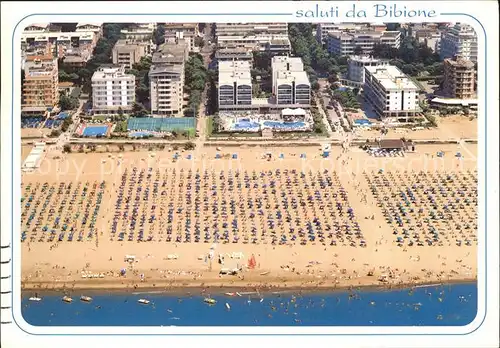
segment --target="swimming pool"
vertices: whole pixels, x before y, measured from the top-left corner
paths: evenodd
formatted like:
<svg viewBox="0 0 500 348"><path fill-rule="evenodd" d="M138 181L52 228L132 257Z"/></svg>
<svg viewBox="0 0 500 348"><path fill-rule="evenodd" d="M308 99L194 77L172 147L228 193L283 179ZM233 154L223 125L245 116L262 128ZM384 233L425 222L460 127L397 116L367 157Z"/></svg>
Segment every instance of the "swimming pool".
<svg viewBox="0 0 500 348"><path fill-rule="evenodd" d="M108 131L109 125L86 125L84 129L83 130L82 135L86 137L100 136L104 136L106 135Z"/></svg>
<svg viewBox="0 0 500 348"><path fill-rule="evenodd" d="M246 129L259 128L259 123L246 120L240 120L233 125L233 129L238 130Z"/></svg>
<svg viewBox="0 0 500 348"><path fill-rule="evenodd" d="M292 122L272 121L264 121L263 124L264 126L272 128L285 129L299 129L305 127L306 125L305 123L300 121L296 122Z"/></svg>

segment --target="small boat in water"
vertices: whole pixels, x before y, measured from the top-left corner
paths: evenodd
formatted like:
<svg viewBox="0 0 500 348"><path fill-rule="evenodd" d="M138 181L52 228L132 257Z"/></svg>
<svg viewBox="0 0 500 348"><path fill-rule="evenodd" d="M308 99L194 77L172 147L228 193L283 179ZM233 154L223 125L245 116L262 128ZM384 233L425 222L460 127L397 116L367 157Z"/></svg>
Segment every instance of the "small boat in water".
<svg viewBox="0 0 500 348"><path fill-rule="evenodd" d="M72 298L68 296L64 296L62 299L62 301L67 303L71 303L73 300Z"/></svg>
<svg viewBox="0 0 500 348"><path fill-rule="evenodd" d="M230 305L227 303L225 303L226 308L229 310L231 309Z"/></svg>
<svg viewBox="0 0 500 348"><path fill-rule="evenodd" d="M31 298L30 296L29 301L37 301L35 302L41 301L41 298L36 296L32 297Z"/></svg>
<svg viewBox="0 0 500 348"><path fill-rule="evenodd" d="M205 297L204 302L210 305L215 305L217 301L214 299L210 298L206 298Z"/></svg>
<svg viewBox="0 0 500 348"><path fill-rule="evenodd" d="M237 293L230 292L226 292L225 295L230 296L235 296L236 294Z"/></svg>
<svg viewBox="0 0 500 348"><path fill-rule="evenodd" d="M139 298L138 303L143 304L148 304L151 302L148 300L144 299L140 299Z"/></svg>
<svg viewBox="0 0 500 348"><path fill-rule="evenodd" d="M80 299L81 301L86 302L91 302L92 300L92 298L88 296L81 296Z"/></svg>

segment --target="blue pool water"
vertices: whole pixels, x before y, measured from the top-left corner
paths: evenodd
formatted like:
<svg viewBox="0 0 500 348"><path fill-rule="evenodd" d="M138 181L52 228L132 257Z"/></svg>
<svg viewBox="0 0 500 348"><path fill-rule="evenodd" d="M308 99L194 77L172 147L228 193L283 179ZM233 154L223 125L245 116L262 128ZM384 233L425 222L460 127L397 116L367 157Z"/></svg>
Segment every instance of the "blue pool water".
<svg viewBox="0 0 500 348"><path fill-rule="evenodd" d="M107 134L108 127L110 127L107 125L87 125L83 131L83 136L90 136L88 137L97 136L103 136Z"/></svg>
<svg viewBox="0 0 500 348"><path fill-rule="evenodd" d="M275 128L283 128L292 129L296 128L298 129L305 126L305 122L290 122L272 121L265 121L263 122L264 126Z"/></svg>
<svg viewBox="0 0 500 348"><path fill-rule="evenodd" d="M203 303L203 297L198 294L177 296L172 294L150 293L91 294L94 300L90 303L84 303L77 300L81 294L76 291L73 295L74 303L68 304L61 301L62 294L42 296L42 302L31 302L26 299L33 294L27 294L22 300L22 313L27 323L37 326L143 326L175 325L180 326L292 326L296 325L311 326L463 326L473 321L477 312L477 283L468 283L420 288L388 291L355 291L356 297L350 298L348 292L312 293L263 293L263 302L257 298L249 300L248 296L234 297L212 294L212 298L218 301L213 307ZM150 305L142 305L137 302L140 297L151 301ZM225 303L230 304L230 311L226 308Z"/></svg>
<svg viewBox="0 0 500 348"><path fill-rule="evenodd" d="M235 126L233 126L235 130L240 129L258 128L260 126L259 123L245 120L240 120L233 125Z"/></svg>

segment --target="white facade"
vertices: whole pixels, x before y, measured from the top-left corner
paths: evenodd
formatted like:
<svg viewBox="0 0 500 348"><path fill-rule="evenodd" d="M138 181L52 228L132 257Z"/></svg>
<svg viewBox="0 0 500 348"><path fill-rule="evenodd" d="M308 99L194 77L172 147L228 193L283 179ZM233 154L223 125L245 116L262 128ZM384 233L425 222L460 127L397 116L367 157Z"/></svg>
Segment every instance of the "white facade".
<svg viewBox="0 0 500 348"><path fill-rule="evenodd" d="M274 54L289 54L291 50L291 44L288 35L278 34L274 35L268 34L258 34L260 35L220 36L217 37L217 45L219 49L232 48L241 48L250 49L255 51L268 52Z"/></svg>
<svg viewBox="0 0 500 348"><path fill-rule="evenodd" d="M160 46L159 50L153 54L152 60L153 64L149 70L151 110L153 116L164 117L162 116L175 117L183 117L184 93L185 65L188 55L188 48L187 43L183 40L177 40L177 43L166 43Z"/></svg>
<svg viewBox="0 0 500 348"><path fill-rule="evenodd" d="M103 30L103 23L78 23L75 30L77 32L83 31L86 32L90 31L95 33L99 35L99 37L102 36Z"/></svg>
<svg viewBox="0 0 500 348"><path fill-rule="evenodd" d="M92 77L92 88L93 110L94 114L116 114L120 108L125 111L131 110L135 100L135 76L131 74L125 74L124 67L113 67L101 67L96 71Z"/></svg>
<svg viewBox="0 0 500 348"><path fill-rule="evenodd" d="M337 31L328 33L327 44L327 49L329 53L342 56L351 55L356 54L357 46L362 50L359 54L368 54L372 53L375 44L385 44L395 48L399 48L402 40L402 34L398 31L383 31L343 32Z"/></svg>
<svg viewBox="0 0 500 348"><path fill-rule="evenodd" d="M122 29L121 32L122 36L126 39L139 40L144 40L152 38L153 33L157 26L156 23L136 23L126 28Z"/></svg>
<svg viewBox="0 0 500 348"><path fill-rule="evenodd" d="M474 30L471 26L462 23L458 23L441 35L440 52L441 59L457 57L459 59L477 61L477 50L478 52L477 36Z"/></svg>
<svg viewBox="0 0 500 348"><path fill-rule="evenodd" d="M288 23L216 23L216 36L244 36L260 34L273 35L288 35Z"/></svg>
<svg viewBox="0 0 500 348"><path fill-rule="evenodd" d="M164 36L165 42L175 42L179 39L185 39L188 44L189 51L195 51L195 38L200 36L197 23L166 23L164 26L165 30L165 34Z"/></svg>
<svg viewBox="0 0 500 348"><path fill-rule="evenodd" d="M368 24L358 23L345 23L341 24L331 23L318 23L316 30L316 37L317 41L323 45L327 43L327 37L329 32L340 31L368 30Z"/></svg>
<svg viewBox="0 0 500 348"><path fill-rule="evenodd" d="M371 104L374 110L380 118L385 118L403 119L407 121L419 114L420 110L418 103L418 93L419 89L413 81L396 67L391 65L381 67L371 66L365 67L365 78L364 93L365 97Z"/></svg>
<svg viewBox="0 0 500 348"><path fill-rule="evenodd" d="M184 63L176 65L170 64L152 65L149 72L151 104L151 112L153 116L163 116L178 117L183 116L183 98L184 76Z"/></svg>
<svg viewBox="0 0 500 348"><path fill-rule="evenodd" d="M306 72L304 71L304 67L301 58L282 56L277 56L272 58L272 90L276 100L276 104L281 105L292 105L309 108L310 102L311 86Z"/></svg>
<svg viewBox="0 0 500 348"><path fill-rule="evenodd" d="M218 97L219 109L229 109L233 108L237 105L246 105L250 106L252 103L252 82L250 70L252 65L247 61L223 61L219 63L219 78Z"/></svg>
<svg viewBox="0 0 500 348"><path fill-rule="evenodd" d="M374 67L390 65L389 64L388 60L379 59L368 56L351 56L348 61L348 80L353 82L358 83L362 86L365 81L365 67Z"/></svg>
<svg viewBox="0 0 500 348"><path fill-rule="evenodd" d="M151 54L153 48L153 44L150 40L146 41L119 40L118 40L113 48L112 53L112 58L113 64L118 65L124 65L126 69L132 69L133 65L140 62L141 58L147 55Z"/></svg>

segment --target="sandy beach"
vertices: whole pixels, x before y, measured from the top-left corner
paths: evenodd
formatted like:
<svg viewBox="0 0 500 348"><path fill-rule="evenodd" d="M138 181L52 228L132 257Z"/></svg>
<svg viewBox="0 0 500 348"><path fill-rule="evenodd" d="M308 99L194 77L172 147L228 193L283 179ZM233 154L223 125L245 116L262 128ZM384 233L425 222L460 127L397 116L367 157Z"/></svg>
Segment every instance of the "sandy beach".
<svg viewBox="0 0 500 348"><path fill-rule="evenodd" d="M403 157L373 157L357 147L345 152L339 147L333 147L329 158L322 158L320 149L314 147L290 148L241 147L217 149L204 147L188 152L178 152L179 158L173 161L173 151L105 153L48 154L37 171L23 174L21 230L26 232L22 248L22 285L25 290L86 289L191 288L221 287L230 288L331 288L367 286L394 286L435 282L474 280L477 274L477 199L474 185L477 145L461 143L450 145L418 145L416 153L408 153ZM56 230L52 242L41 232L42 226ZM239 270L236 275L219 274L234 268ZM61 240L57 240L65 223L68 229ZM68 241L69 228L74 228L75 238ZM125 262L124 255L134 255L135 261ZM31 195L31 205L39 201L39 207L25 206ZM31 148L23 146L21 155L26 156ZM405 216L399 226L393 216ZM197 224L200 230L199 241L195 240ZM138 226L130 227L132 214ZM215 243L213 233L217 229L220 233ZM437 202L425 199L431 193ZM137 241L142 229L144 241ZM54 217L60 217L62 222L55 224ZM444 151L443 158L436 155L438 151ZM84 230L81 242L76 238ZM249 182L242 180L246 171ZM67 204L70 199L75 199L74 205ZM25 226L31 216L33 224ZM125 233L122 241L119 236L120 231ZM450 201L452 193L456 203Z"/></svg>

